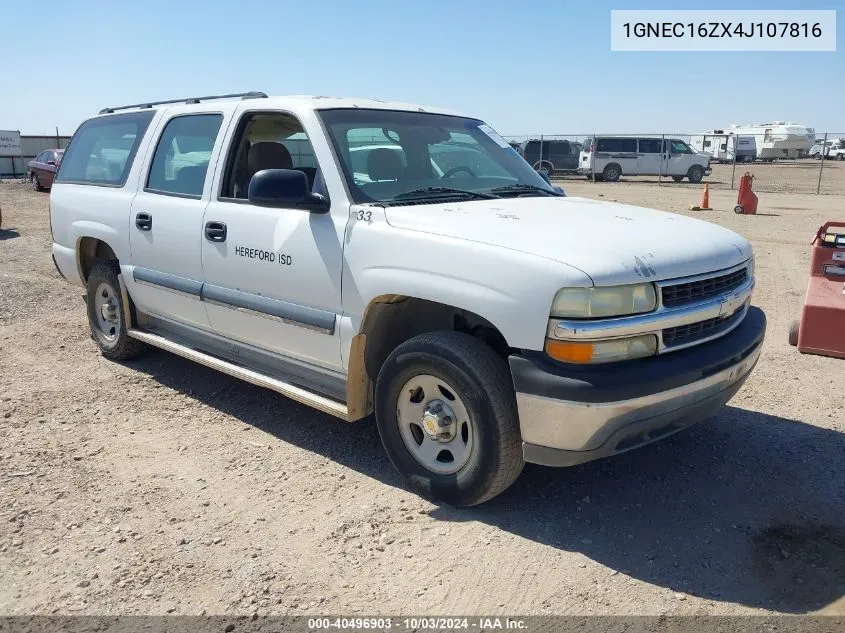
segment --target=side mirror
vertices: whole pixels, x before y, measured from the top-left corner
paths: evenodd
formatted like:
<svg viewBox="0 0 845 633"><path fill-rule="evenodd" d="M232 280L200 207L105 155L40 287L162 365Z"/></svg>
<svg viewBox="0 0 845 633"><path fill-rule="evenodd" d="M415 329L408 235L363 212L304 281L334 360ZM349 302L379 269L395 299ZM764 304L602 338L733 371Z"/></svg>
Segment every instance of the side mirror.
<svg viewBox="0 0 845 633"><path fill-rule="evenodd" d="M251 204L264 207L300 209L318 213L324 213L330 210L330 203L326 197L311 192L307 178L304 172L296 170L282 169L268 169L259 171L251 178L248 188L248 198Z"/></svg>

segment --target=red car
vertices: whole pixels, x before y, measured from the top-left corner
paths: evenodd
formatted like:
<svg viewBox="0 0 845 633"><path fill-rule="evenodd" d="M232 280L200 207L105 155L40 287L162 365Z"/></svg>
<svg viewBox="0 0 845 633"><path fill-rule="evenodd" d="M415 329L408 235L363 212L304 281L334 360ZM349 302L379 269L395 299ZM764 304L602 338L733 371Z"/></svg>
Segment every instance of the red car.
<svg viewBox="0 0 845 633"><path fill-rule="evenodd" d="M61 160L64 150L60 149L49 149L43 151L34 159L28 163L29 178L32 188L36 191L43 191L51 187L57 170Z"/></svg>

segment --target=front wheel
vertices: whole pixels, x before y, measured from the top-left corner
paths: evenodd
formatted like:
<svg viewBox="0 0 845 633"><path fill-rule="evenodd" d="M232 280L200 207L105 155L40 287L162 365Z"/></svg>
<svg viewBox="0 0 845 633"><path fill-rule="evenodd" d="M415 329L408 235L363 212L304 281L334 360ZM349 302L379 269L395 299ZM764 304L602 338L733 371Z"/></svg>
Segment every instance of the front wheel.
<svg viewBox="0 0 845 633"><path fill-rule="evenodd" d="M43 187L41 185L37 175L35 172L32 172L30 176L30 184L33 191L39 192L43 191Z"/></svg>
<svg viewBox="0 0 845 633"><path fill-rule="evenodd" d="M391 353L380 370L376 385L376 421L383 445L392 463L414 491L456 506L472 506L491 499L505 490L516 480L523 467L517 408L513 387L505 361L483 342L464 333L440 331L418 335L403 343Z"/></svg>
<svg viewBox="0 0 845 633"><path fill-rule="evenodd" d="M699 165L694 165L688 170L687 177L691 183L700 183L704 175L704 169Z"/></svg>
<svg viewBox="0 0 845 633"><path fill-rule="evenodd" d="M87 312L92 337L97 344L103 356L113 360L126 360L137 357L146 349L146 345L128 335L129 323L129 316L124 309L118 277L119 268L116 261L98 263L92 268L87 281Z"/></svg>

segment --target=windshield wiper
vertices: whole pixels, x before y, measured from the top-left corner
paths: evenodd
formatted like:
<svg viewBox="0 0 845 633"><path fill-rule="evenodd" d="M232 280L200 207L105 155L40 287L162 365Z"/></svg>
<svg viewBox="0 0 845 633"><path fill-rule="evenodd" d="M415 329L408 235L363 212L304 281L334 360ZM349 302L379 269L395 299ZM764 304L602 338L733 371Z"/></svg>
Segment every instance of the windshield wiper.
<svg viewBox="0 0 845 633"><path fill-rule="evenodd" d="M466 190L443 187L425 187L404 192L395 196L393 200L406 200L445 197L449 197L462 196L468 199L492 199L500 197L489 193L483 193Z"/></svg>
<svg viewBox="0 0 845 633"><path fill-rule="evenodd" d="M491 189L491 192L500 193L519 193L536 192L547 196L562 197L560 193L543 188L531 185L520 183L510 185L497 187Z"/></svg>

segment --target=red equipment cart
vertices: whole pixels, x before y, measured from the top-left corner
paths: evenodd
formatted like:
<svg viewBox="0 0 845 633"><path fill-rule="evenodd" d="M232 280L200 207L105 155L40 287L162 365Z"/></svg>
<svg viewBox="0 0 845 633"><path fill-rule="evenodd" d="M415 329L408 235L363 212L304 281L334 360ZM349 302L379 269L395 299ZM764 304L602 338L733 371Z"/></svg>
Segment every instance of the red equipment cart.
<svg viewBox="0 0 845 633"><path fill-rule="evenodd" d="M809 281L805 301L800 320L793 323L789 333L789 343L797 346L800 352L841 358L845 358L845 222L828 221L819 229L812 243L813 248Z"/></svg>
<svg viewBox="0 0 845 633"><path fill-rule="evenodd" d="M735 214L756 214L758 203L758 199L752 190L752 185L754 176L747 171L741 178L738 193L737 204L734 208Z"/></svg>

